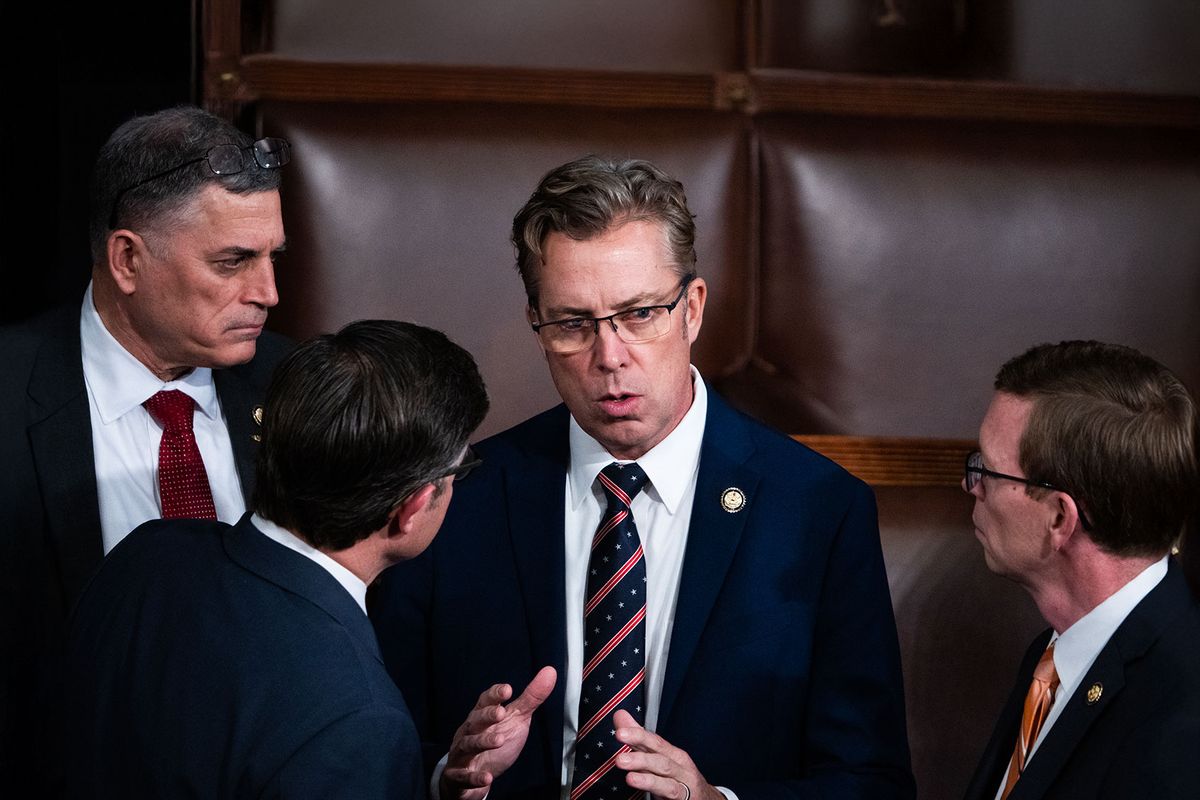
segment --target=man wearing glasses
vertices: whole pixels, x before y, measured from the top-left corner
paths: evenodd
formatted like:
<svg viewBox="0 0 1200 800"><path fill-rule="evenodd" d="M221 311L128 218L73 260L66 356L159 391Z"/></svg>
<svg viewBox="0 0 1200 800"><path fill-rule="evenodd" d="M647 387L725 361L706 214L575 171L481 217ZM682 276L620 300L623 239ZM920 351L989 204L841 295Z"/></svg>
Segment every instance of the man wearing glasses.
<svg viewBox="0 0 1200 800"><path fill-rule="evenodd" d="M129 534L103 562L72 616L66 650L61 754L68 798L422 798L419 740L403 699L384 668L364 604L368 585L383 568L424 551L438 530L457 480L476 464L466 442L487 411L487 393L471 356L436 331L408 323L369 320L302 344L280 363L267 393L252 511L234 525L204 520L154 520Z"/></svg>
<svg viewBox="0 0 1200 800"><path fill-rule="evenodd" d="M831 462L729 408L690 366L690 349L701 329L708 285L695 273L694 228L681 185L647 162L586 157L549 172L514 221L513 240L528 299L527 315L564 404L478 445L484 464L459 490L440 538L426 554L385 574L373 613L388 666L412 707L440 797L630 798L648 793L673 800L803 796L894 798L912 796L897 642L870 490ZM549 699L534 718L504 701L530 678L539 692L556 676Z"/></svg>
<svg viewBox="0 0 1200 800"><path fill-rule="evenodd" d="M1130 348L1093 342L1073 341L1036 346L1005 364L996 377L994 397L980 427L980 450L968 456L963 486L975 499L973 522L989 569L1025 587L1051 627L1030 648L966 795L972 800L1043 798L1194 798L1200 795L1200 606L1189 592L1178 563L1169 555L1198 499L1197 407L1181 381L1163 366Z"/></svg>
<svg viewBox="0 0 1200 800"><path fill-rule="evenodd" d="M181 107L129 120L115 131L100 152L93 174L90 220L92 276L81 305L61 309L0 334L6 367L0 387L0 459L8 471L0 499L4 670L0 699L4 727L0 750L4 775L24 774L35 761L29 750L46 701L38 690L54 667L66 616L104 554L139 523L158 517L199 517L234 522L244 513L252 488L258 409L270 370L286 350L286 341L263 330L269 309L277 303L273 262L285 243L279 200L280 168L290 161L290 148L284 139L253 139L201 109Z"/></svg>

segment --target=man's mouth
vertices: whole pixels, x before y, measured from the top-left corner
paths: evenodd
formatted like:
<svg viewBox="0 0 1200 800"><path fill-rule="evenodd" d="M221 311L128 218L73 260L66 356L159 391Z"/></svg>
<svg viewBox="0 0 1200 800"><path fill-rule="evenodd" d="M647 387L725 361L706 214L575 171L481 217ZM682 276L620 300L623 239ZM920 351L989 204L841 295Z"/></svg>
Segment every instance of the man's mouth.
<svg viewBox="0 0 1200 800"><path fill-rule="evenodd" d="M630 415L635 409L640 399L639 395L621 392L614 392L603 395L599 400L598 404L608 416L621 417Z"/></svg>

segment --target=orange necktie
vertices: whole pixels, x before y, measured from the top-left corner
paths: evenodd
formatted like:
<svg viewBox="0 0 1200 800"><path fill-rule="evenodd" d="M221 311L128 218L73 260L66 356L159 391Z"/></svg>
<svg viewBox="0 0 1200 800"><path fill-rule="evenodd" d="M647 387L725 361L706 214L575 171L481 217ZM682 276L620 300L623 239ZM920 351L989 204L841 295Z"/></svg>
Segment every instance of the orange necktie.
<svg viewBox="0 0 1200 800"><path fill-rule="evenodd" d="M1053 659L1053 642L1041 657L1035 669L1032 682L1025 699L1018 739L1014 748L1001 798L1007 798L1025 768L1028 756L1048 715L1059 681Z"/></svg>

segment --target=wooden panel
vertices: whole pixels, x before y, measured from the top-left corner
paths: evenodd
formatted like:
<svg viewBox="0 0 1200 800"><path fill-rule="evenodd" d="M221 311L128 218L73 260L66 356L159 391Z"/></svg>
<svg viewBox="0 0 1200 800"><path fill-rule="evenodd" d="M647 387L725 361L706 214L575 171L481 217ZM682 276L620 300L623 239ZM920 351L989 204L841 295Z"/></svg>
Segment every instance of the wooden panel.
<svg viewBox="0 0 1200 800"><path fill-rule="evenodd" d="M830 435L794 435L794 439L830 458L872 486L958 486L962 479L965 456L977 447L975 440L892 437L873 437Z"/></svg>
<svg viewBox="0 0 1200 800"><path fill-rule="evenodd" d="M240 74L246 98L319 102L478 102L623 108L708 109L719 107L716 75L679 74L396 64L359 64L304 62L259 54L242 59Z"/></svg>
<svg viewBox="0 0 1200 800"><path fill-rule="evenodd" d="M1074 123L1145 127L1200 128L1200 97L1083 90L1055 89L998 82L866 77L776 70L755 70L750 75L752 105L758 111L809 112L878 117L916 117L936 119L998 120L1049 123Z"/></svg>

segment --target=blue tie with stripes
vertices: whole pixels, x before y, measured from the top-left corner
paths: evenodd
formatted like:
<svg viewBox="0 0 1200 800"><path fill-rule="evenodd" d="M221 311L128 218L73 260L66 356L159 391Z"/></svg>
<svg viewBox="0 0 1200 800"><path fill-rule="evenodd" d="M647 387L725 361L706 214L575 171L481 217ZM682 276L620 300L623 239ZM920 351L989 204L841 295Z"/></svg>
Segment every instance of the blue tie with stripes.
<svg viewBox="0 0 1200 800"><path fill-rule="evenodd" d="M615 740L612 717L617 709L625 709L640 723L644 722L646 571L644 553L630 509L631 500L645 485L648 477L636 463L621 465L614 463L603 469L598 479L607 499L607 508L592 541L584 613L584 657L571 800L623 800L645 794L631 789L625 782L625 772L614 767L617 754L629 749Z"/></svg>

